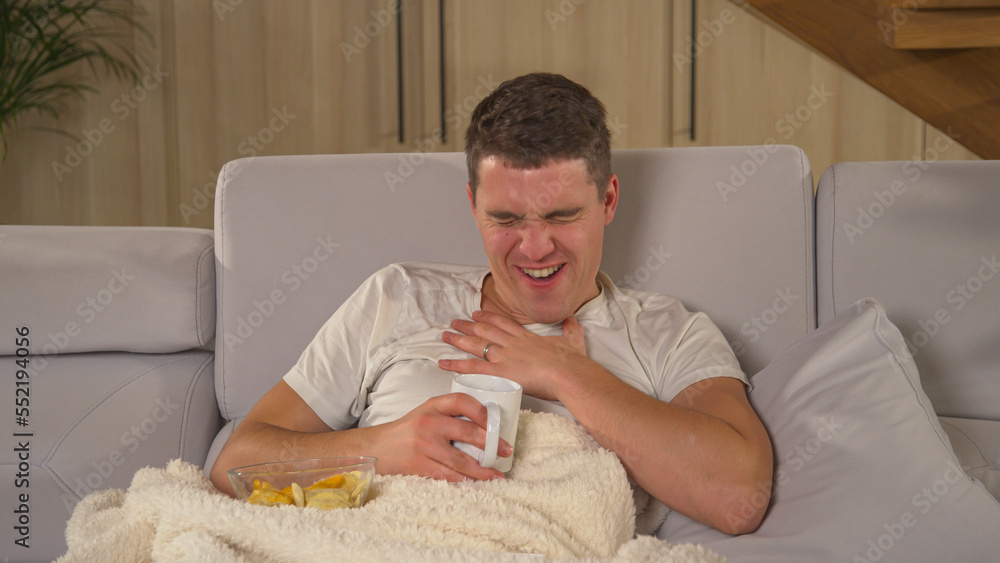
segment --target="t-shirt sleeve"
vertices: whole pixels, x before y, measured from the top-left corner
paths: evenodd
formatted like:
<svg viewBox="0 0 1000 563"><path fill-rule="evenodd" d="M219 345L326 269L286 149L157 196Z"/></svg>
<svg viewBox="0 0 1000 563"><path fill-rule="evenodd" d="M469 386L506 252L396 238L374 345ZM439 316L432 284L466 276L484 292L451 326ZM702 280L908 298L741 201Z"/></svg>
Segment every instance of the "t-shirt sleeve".
<svg viewBox="0 0 1000 563"><path fill-rule="evenodd" d="M401 307L397 285L399 272L391 266L374 274L355 291L324 324L283 379L331 429L340 430L354 426L366 406L368 389L376 377L378 366L373 364L372 359L375 351L385 344L384 340L391 334L400 314Z"/></svg>
<svg viewBox="0 0 1000 563"><path fill-rule="evenodd" d="M749 387L749 380L743 372L731 347L718 327L702 312L689 313L681 307L681 312L670 315L670 320L674 326L670 336L661 342L657 356L657 363L661 376L658 388L658 398L668 402L684 389L701 381L717 377L731 377L739 380Z"/></svg>

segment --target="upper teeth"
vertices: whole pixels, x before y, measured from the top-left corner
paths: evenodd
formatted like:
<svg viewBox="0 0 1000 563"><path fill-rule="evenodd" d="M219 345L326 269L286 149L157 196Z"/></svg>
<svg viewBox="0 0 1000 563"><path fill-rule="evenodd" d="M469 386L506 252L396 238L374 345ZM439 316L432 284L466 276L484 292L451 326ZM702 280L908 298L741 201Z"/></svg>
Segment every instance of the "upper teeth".
<svg viewBox="0 0 1000 563"><path fill-rule="evenodd" d="M548 268L540 269L536 269L522 268L525 273L532 277L537 278L546 277L552 274L558 270L562 266L554 266Z"/></svg>

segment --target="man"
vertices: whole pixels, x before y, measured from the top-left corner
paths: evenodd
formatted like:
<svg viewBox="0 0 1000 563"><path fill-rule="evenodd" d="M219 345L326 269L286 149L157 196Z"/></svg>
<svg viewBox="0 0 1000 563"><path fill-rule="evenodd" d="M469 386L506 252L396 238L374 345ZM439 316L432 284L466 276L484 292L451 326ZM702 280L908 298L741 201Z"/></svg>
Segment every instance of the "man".
<svg viewBox="0 0 1000 563"><path fill-rule="evenodd" d="M374 274L327 322L290 372L258 402L228 441L211 472L214 484L229 493L226 468L280 458L290 445L313 456L374 455L381 473L421 475L450 480L503 478L452 446L453 440L484 446L486 409L469 396L448 393L454 373L486 373L514 379L524 387L524 407L573 416L605 447L618 455L633 481L667 506L728 533L746 533L757 528L767 506L753 501L772 480L772 454L769 439L746 398L746 379L724 337L704 315L691 313L673 298L617 288L600 268L604 227L613 219L619 196L618 178L610 172L610 139L603 105L584 88L559 75L531 74L505 82L478 105L465 139L470 181L466 190L488 259L489 269L430 264L396 264ZM499 455L510 456L510 445L501 442Z"/></svg>

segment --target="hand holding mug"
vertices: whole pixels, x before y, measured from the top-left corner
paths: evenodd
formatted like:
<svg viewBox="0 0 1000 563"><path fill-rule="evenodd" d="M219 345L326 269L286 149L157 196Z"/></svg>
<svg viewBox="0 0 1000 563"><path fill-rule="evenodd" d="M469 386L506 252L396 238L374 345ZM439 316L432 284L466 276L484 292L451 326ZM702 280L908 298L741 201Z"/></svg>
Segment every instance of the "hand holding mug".
<svg viewBox="0 0 1000 563"><path fill-rule="evenodd" d="M522 388L518 383L504 378L481 374L462 374L455 377L452 384L452 392L460 392L472 396L487 408L487 437L484 449L462 442L454 442L455 447L478 460L482 467L492 467L505 473L511 469L514 455L504 458L498 456L499 441L501 438L514 447L517 434L517 429L522 393Z"/></svg>

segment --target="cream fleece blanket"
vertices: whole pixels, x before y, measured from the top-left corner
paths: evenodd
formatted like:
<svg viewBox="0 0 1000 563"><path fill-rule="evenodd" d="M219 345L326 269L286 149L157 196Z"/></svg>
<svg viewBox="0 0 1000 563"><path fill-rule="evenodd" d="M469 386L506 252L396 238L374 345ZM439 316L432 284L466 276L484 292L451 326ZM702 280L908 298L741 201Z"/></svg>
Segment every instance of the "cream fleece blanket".
<svg viewBox="0 0 1000 563"><path fill-rule="evenodd" d="M409 476L377 476L368 503L357 509L323 511L286 506L276 507L255 506L229 498L216 490L198 467L179 460L171 461L165 469L145 468L136 473L128 491L109 489L90 494L77 505L65 530L69 550L57 563L104 561L300 562L311 561L537 561L567 559L599 561L716 562L724 559L700 547L688 544L673 546L649 536L635 536L635 506L625 471L615 455L599 446L578 424L558 416L523 411L520 418L515 463L505 480L455 483Z"/></svg>

